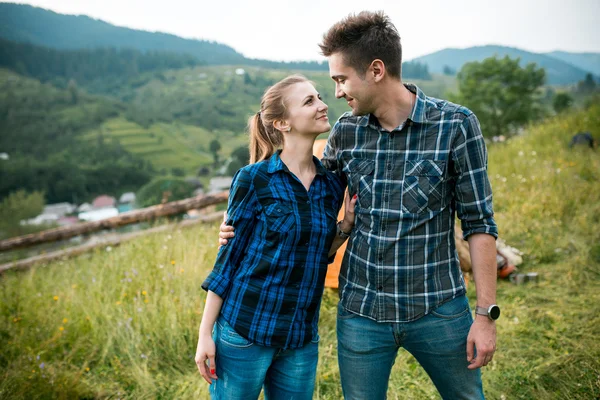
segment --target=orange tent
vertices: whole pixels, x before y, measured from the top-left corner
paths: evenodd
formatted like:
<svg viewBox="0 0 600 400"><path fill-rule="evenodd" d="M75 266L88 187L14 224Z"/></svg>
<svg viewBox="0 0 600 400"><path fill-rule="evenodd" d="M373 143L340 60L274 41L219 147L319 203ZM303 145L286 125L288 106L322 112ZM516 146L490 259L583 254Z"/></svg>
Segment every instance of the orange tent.
<svg viewBox="0 0 600 400"><path fill-rule="evenodd" d="M325 284L326 287L334 288L338 288L338 278L343 257L346 249L347 241L338 249L334 262L329 265L326 277ZM321 159L323 155L324 147L325 149L326 139L320 139L315 141L313 148L313 153L317 158ZM344 206L342 206L338 216L338 220L343 219L344 213Z"/></svg>

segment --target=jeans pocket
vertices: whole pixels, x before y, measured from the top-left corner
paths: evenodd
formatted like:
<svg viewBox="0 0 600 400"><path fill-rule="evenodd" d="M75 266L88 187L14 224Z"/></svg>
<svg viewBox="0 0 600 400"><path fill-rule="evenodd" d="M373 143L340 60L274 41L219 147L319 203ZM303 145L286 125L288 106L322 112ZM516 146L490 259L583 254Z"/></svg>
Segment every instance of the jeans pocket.
<svg viewBox="0 0 600 400"><path fill-rule="evenodd" d="M318 334L317 334L312 338L313 339L309 342L313 344L318 344L320 341L320 335Z"/></svg>
<svg viewBox="0 0 600 400"><path fill-rule="evenodd" d="M351 312L345 309L340 302L339 304L338 302L337 318L343 320L352 318L357 316L357 314Z"/></svg>
<svg viewBox="0 0 600 400"><path fill-rule="evenodd" d="M461 317L470 312L468 300L464 295L446 302L439 306L435 309L431 311L431 315L439 318L448 319L456 319Z"/></svg>
<svg viewBox="0 0 600 400"><path fill-rule="evenodd" d="M222 343L231 347L242 348L246 348L252 346L253 343L239 334L223 319L219 319L217 322L219 331L218 340Z"/></svg>

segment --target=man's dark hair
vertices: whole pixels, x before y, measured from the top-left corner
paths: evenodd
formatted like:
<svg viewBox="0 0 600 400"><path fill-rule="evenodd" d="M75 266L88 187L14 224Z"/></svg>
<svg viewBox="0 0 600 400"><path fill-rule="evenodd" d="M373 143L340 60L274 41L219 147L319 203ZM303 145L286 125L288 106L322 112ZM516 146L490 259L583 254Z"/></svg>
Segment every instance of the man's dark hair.
<svg viewBox="0 0 600 400"><path fill-rule="evenodd" d="M324 34L322 42L319 46L324 56L328 57L335 53L342 54L345 63L356 70L360 75L364 75L371 62L376 59L382 60L386 67L387 72L393 77L401 79L402 50L399 33L389 18L381 11L376 12L364 11L357 15L351 14L339 22L335 24Z"/></svg>

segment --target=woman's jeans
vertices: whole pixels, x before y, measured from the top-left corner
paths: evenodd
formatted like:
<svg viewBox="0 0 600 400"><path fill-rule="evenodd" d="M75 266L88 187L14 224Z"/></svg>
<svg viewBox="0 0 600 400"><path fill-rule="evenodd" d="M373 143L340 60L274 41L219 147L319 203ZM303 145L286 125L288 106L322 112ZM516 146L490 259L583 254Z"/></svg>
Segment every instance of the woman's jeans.
<svg viewBox="0 0 600 400"><path fill-rule="evenodd" d="M213 336L216 346L216 373L218 377L210 386L211 399L216 400L256 400L264 386L266 400L292 399L297 400L312 399L314 389L318 356L318 338L301 348L284 350L279 348L266 347L252 343L235 332L231 326L221 316L215 325Z"/></svg>
<svg viewBox="0 0 600 400"><path fill-rule="evenodd" d="M353 314L338 306L337 326L338 348L338 355L343 393L346 400L376 400L385 399L391 370L399 348L403 347L413 355L430 377L443 399L484 399L480 370L469 370L466 349L467 337L473 320L466 296L461 296L443 304L427 315L414 321L405 323L378 323L370 319Z"/></svg>

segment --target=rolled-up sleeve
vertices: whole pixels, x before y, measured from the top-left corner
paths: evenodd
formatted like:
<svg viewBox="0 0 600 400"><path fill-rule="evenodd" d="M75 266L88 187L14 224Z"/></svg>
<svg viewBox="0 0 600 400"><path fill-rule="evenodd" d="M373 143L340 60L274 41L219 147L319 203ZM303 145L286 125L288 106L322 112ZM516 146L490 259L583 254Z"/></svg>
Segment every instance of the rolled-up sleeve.
<svg viewBox="0 0 600 400"><path fill-rule="evenodd" d="M232 225L235 229L235 237L229 240L227 245L220 247L213 270L202 284L202 288L207 291L210 290L223 299L228 293L232 277L242 261L248 244L253 232L252 226L257 212L258 203L253 186L251 173L244 169L240 169L233 178L230 193L227 212L228 216L228 225Z"/></svg>
<svg viewBox="0 0 600 400"><path fill-rule="evenodd" d="M461 222L464 239L475 233L486 233L498 238L498 230L493 215L492 191L487 172L487 150L478 120L474 114L470 114L461 124L453 150L453 161L457 176L455 190L457 215Z"/></svg>

